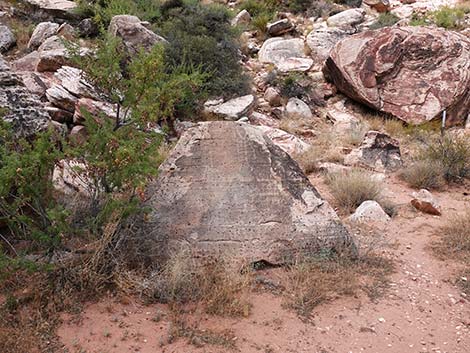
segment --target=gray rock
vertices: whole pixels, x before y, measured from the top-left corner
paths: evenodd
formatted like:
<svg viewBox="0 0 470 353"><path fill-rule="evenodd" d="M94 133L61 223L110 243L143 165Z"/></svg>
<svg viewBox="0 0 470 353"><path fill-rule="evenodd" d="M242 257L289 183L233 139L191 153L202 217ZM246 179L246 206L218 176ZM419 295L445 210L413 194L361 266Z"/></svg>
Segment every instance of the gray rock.
<svg viewBox="0 0 470 353"><path fill-rule="evenodd" d="M241 97L235 98L223 103L221 101L215 102L210 101L206 103L204 111L215 115L228 120L237 120L246 115L250 113L256 104L256 98L252 95L246 95Z"/></svg>
<svg viewBox="0 0 470 353"><path fill-rule="evenodd" d="M291 156L299 155L305 152L311 148L311 146L296 136L285 131L280 129L268 126L257 126L262 131L264 135L268 137L273 143Z"/></svg>
<svg viewBox="0 0 470 353"><path fill-rule="evenodd" d="M322 27L313 30L307 35L306 42L311 51L311 55L315 62L319 63L323 63L328 57L334 45L344 38L351 34L350 32L337 28Z"/></svg>
<svg viewBox="0 0 470 353"><path fill-rule="evenodd" d="M56 34L56 33L59 28L59 24L51 22L42 22L37 25L34 30L28 43L28 49L33 50L37 49L45 40L52 36Z"/></svg>
<svg viewBox="0 0 470 353"><path fill-rule="evenodd" d="M49 117L38 97L27 89L24 85L20 76L10 70L9 66L4 59L0 55L0 114L1 118L11 124L15 135L26 137L32 136L43 130L47 129Z"/></svg>
<svg viewBox="0 0 470 353"><path fill-rule="evenodd" d="M24 3L30 8L31 17L37 19L76 19L77 15L75 11L77 5L74 1L62 0L20 0Z"/></svg>
<svg viewBox="0 0 470 353"><path fill-rule="evenodd" d="M78 97L91 98L96 100L100 98L100 95L94 86L86 80L83 71L79 69L67 66L63 66L53 75L60 83L64 88L72 94Z"/></svg>
<svg viewBox="0 0 470 353"><path fill-rule="evenodd" d="M278 70L286 72L291 71L306 71L310 69L314 61L306 56L304 40L297 38L290 39L276 38L270 38L264 42L262 47L259 52L259 60L263 63L271 63L277 66Z"/></svg>
<svg viewBox="0 0 470 353"><path fill-rule="evenodd" d="M90 18L88 18L83 20L78 24L77 29L79 36L84 37L91 37L99 34L99 29L95 22Z"/></svg>
<svg viewBox="0 0 470 353"><path fill-rule="evenodd" d="M286 113L287 117L291 118L306 119L312 119L313 117L311 110L307 104L301 100L297 98L290 98L286 106Z"/></svg>
<svg viewBox="0 0 470 353"><path fill-rule="evenodd" d="M341 12L328 18L327 21L328 26L333 27L345 28L347 29L359 24L363 22L365 18L365 10L360 8L356 8L352 9L349 9Z"/></svg>
<svg viewBox="0 0 470 353"><path fill-rule="evenodd" d="M372 200L368 200L363 202L349 218L352 221L358 223L371 223L369 222L378 223L385 223L389 221L390 217L382 208L378 202Z"/></svg>
<svg viewBox="0 0 470 353"><path fill-rule="evenodd" d="M267 31L269 35L274 36L278 36L284 34L293 30L294 28L293 24L287 19L282 19L272 23L268 23L267 27Z"/></svg>
<svg viewBox="0 0 470 353"><path fill-rule="evenodd" d="M355 165L368 167L380 172L391 171L395 171L403 165L401 157L399 142L388 135L377 131L368 131L361 145L345 157L344 162L347 165Z"/></svg>
<svg viewBox="0 0 470 353"><path fill-rule="evenodd" d="M16 43L16 38L12 31L11 31L9 27L2 25L0 25L0 53L3 53L11 49Z"/></svg>
<svg viewBox="0 0 470 353"><path fill-rule="evenodd" d="M123 15L119 15L112 18L109 27L109 32L114 36L121 38L127 51L130 56L136 55L141 49L148 51L152 49L152 47L158 43L165 43L166 41L164 38L156 34L144 26L142 21L137 16Z"/></svg>
<svg viewBox="0 0 470 353"><path fill-rule="evenodd" d="M245 24L249 24L251 21L251 16L249 12L245 9L241 11L232 19L231 24L234 26Z"/></svg>
<svg viewBox="0 0 470 353"><path fill-rule="evenodd" d="M38 48L38 52L53 50L64 50L65 52L66 48L64 42L64 38L61 38L63 37L56 35L55 35L48 37Z"/></svg>
<svg viewBox="0 0 470 353"><path fill-rule="evenodd" d="M200 124L184 133L168 159L161 167L158 179L147 188L149 199L147 206L151 209L140 229L139 244L146 253L156 259L168 257L174 253L190 249L192 254L199 257L225 256L231 264L247 263L264 260L274 264L284 263L302 254L310 254L325 249L351 249L355 254L356 248L349 234L332 208L319 194L293 160L287 154L277 147L255 127L242 123L217 121Z"/></svg>
<svg viewBox="0 0 470 353"><path fill-rule="evenodd" d="M282 98L278 90L272 87L268 87L265 92L264 94L264 98L271 106L276 107L280 106L281 104L281 100Z"/></svg>
<svg viewBox="0 0 470 353"><path fill-rule="evenodd" d="M75 105L79 99L68 91L61 85L54 85L46 91L46 97L53 105L57 107L73 113L75 109Z"/></svg>

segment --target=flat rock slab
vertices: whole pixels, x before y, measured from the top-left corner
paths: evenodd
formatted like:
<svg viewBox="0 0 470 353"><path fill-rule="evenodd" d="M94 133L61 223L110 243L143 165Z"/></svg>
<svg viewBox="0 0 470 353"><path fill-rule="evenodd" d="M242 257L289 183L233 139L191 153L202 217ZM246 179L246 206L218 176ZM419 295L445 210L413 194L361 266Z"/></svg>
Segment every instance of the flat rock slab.
<svg viewBox="0 0 470 353"><path fill-rule="evenodd" d="M332 50L324 68L325 75L334 82L338 89L349 97L374 109L391 114L411 124L419 124L441 117L443 110L447 111L447 125L461 124L470 111L470 39L456 32L436 28L418 27L390 27L372 31L368 31L347 37L336 44Z"/></svg>
<svg viewBox="0 0 470 353"><path fill-rule="evenodd" d="M141 245L157 257L168 256L175 252L190 249L192 253L202 257L229 256L231 261L236 259L246 263L263 260L273 263L282 263L301 253L313 253L325 248L345 248L356 249L349 234L332 208L318 193L295 162L256 127L238 122L216 121L203 123L186 131L167 160L161 167L158 179L148 187L150 212L141 232Z"/></svg>
<svg viewBox="0 0 470 353"><path fill-rule="evenodd" d="M73 1L65 0L19 0L25 4L32 9L31 17L34 18L52 19L56 18L63 19L75 19L78 17L75 11L77 7L77 3Z"/></svg>

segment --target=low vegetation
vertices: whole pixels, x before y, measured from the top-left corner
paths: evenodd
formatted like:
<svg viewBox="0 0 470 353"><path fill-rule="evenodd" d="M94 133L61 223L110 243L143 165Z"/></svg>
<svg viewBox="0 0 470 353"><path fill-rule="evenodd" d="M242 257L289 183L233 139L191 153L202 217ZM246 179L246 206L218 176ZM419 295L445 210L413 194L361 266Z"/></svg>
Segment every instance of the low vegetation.
<svg viewBox="0 0 470 353"><path fill-rule="evenodd" d="M344 257L339 254L329 253L324 253L311 257L299 259L288 267L287 273L286 306L294 310L303 318L310 319L313 311L317 306L338 297L357 295L361 291L367 294L371 300L375 300L385 292L388 286L387 276L395 270L391 261L373 254L376 249L370 248L361 249L357 258Z"/></svg>
<svg viewBox="0 0 470 353"><path fill-rule="evenodd" d="M458 260L464 267L462 271L459 274L456 281L467 295L470 295L470 215L470 211L466 209L466 212L460 215L456 215L449 219L446 224L439 229L437 235L439 236L439 240L433 244L433 249L436 255L443 260L448 259Z"/></svg>
<svg viewBox="0 0 470 353"><path fill-rule="evenodd" d="M448 29L456 30L464 28L464 20L466 14L470 13L470 5L468 1L453 7L445 6L436 11L432 11L424 15L414 15L412 19L410 24L417 26L433 24L443 28Z"/></svg>
<svg viewBox="0 0 470 353"><path fill-rule="evenodd" d="M393 26L395 24L400 20L400 18L394 14L390 12L384 12L386 13L381 13L376 21L370 27L370 29L378 29L380 28Z"/></svg>
<svg viewBox="0 0 470 353"><path fill-rule="evenodd" d="M382 183L367 172L360 169L353 169L340 172L326 174L326 182L330 189L331 193L335 200L336 205L346 212L351 213L366 200L375 200L382 206L387 213L393 215L394 211L394 207L382 196Z"/></svg>
<svg viewBox="0 0 470 353"><path fill-rule="evenodd" d="M465 136L459 136L447 135L443 137L430 137L425 141L424 146L420 148L414 161L405 169L400 174L401 178L412 187L417 188L425 188L436 189L441 187L446 183L461 183L470 177L470 143Z"/></svg>

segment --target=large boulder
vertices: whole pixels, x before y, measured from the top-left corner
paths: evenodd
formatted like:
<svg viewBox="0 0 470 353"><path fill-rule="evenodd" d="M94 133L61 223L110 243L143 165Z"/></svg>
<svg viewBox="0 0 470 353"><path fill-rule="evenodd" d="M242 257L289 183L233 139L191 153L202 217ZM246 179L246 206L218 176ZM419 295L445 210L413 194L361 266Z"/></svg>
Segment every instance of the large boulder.
<svg viewBox="0 0 470 353"><path fill-rule="evenodd" d="M354 244L349 234L330 205L322 198L297 165L287 154L273 144L257 127L238 122L217 121L202 123L186 131L165 163L161 166L159 177L148 187L150 211L141 230L141 246L156 257L170 255L174 252L190 249L194 255L203 257L220 256L230 256L231 261L254 262L264 260L274 264L283 262L301 253L311 253L323 249L337 249L347 247L355 251Z"/></svg>
<svg viewBox="0 0 470 353"><path fill-rule="evenodd" d="M27 137L32 136L43 130L47 129L49 117L38 97L29 91L24 85L21 76L11 71L9 66L4 59L0 55L0 118L10 123L16 136L20 136Z"/></svg>
<svg viewBox="0 0 470 353"><path fill-rule="evenodd" d="M148 51L155 45L158 43L164 43L166 40L145 27L143 22L138 17L129 15L117 15L112 18L109 27L109 32L114 36L121 38L129 56L134 56L142 49Z"/></svg>
<svg viewBox="0 0 470 353"><path fill-rule="evenodd" d="M462 124L470 111L470 39L456 32L427 27L390 27L372 31L368 31L348 37L336 44L324 66L324 73L347 96L370 107L393 115L408 123L419 124L440 117L443 111L447 111L447 125Z"/></svg>

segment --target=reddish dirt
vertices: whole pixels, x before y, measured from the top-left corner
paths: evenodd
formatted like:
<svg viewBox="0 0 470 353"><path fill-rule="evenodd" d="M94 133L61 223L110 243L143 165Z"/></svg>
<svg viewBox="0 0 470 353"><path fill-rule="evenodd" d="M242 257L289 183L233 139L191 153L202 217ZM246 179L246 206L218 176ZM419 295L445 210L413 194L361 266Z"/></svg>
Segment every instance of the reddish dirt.
<svg viewBox="0 0 470 353"><path fill-rule="evenodd" d="M397 271L391 277L392 282L386 296L372 302L368 297L342 298L317 307L311 322L304 322L293 312L282 307L282 297L267 293L256 293L251 296L252 312L248 318L230 319L202 315L197 317L198 329L217 331L229 330L234 335L233 339L238 352L292 353L309 352L319 353L380 352L400 353L411 352L432 352L465 353L470 352L470 306L467 299L451 281L455 276L457 264L438 260L427 248L440 225L452 215L460 213L470 206L470 197L464 195L465 187L432 193L440 202L443 215L439 217L422 214L416 211L409 205L412 191L391 178L387 180L385 193L396 203L401 205L399 215L394 217L384 232L390 246L383 250L385 255L395 259ZM170 321L165 315L167 308L162 305L122 304L110 299L88 306L83 312L78 323L71 317L65 317L58 333L69 352L132 352L213 353L234 351L224 347L206 344L196 347L183 337L169 344L168 336ZM329 197L327 189L319 177L311 179L325 197Z"/></svg>

